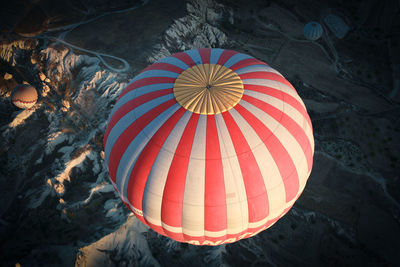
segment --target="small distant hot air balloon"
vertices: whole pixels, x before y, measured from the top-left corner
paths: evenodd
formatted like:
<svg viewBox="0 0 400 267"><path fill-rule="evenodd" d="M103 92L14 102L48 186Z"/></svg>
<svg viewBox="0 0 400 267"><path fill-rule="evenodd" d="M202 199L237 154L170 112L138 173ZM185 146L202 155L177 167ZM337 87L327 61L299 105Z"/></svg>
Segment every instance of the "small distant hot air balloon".
<svg viewBox="0 0 400 267"><path fill-rule="evenodd" d="M306 39L314 41L318 39L322 36L323 32L323 28L322 27L318 22L312 21L311 21L304 26L304 35L306 38Z"/></svg>
<svg viewBox="0 0 400 267"><path fill-rule="evenodd" d="M337 38L342 39L345 37L350 29L350 27L346 24L342 18L338 16L333 14L328 14L324 19L324 21L327 26L334 34Z"/></svg>
<svg viewBox="0 0 400 267"><path fill-rule="evenodd" d="M105 158L112 184L127 207L133 211L137 218L157 232L178 241L198 245L219 245L250 237L271 226L291 208L304 189L312 167L314 148L312 125L303 102L291 84L278 72L263 62L245 54L223 49L197 49L175 54L160 60L142 71L122 92L114 107L104 136Z"/></svg>
<svg viewBox="0 0 400 267"><path fill-rule="evenodd" d="M38 94L36 90L33 86L26 84L23 84L16 86L13 90L11 97L12 101L13 104L19 108L24 109L29 109L33 107L36 103L38 98Z"/></svg>

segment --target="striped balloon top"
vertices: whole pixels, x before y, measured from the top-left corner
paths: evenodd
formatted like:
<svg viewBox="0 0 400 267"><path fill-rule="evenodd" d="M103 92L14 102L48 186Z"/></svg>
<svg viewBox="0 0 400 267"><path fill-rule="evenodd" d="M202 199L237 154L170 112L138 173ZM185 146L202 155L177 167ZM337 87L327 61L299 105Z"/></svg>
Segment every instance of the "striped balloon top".
<svg viewBox="0 0 400 267"><path fill-rule="evenodd" d="M278 72L263 62L248 55L225 49L195 49L171 55L149 66L133 79L120 95L111 113L107 129L104 136L105 158L112 183L123 201L141 221L159 233L179 241L199 245L216 245L233 242L252 236L269 227L287 212L303 190L312 168L314 145L312 125L303 102L291 84Z"/></svg>
<svg viewBox="0 0 400 267"><path fill-rule="evenodd" d="M309 40L313 41L317 40L321 37L323 33L323 29L320 23L314 21L310 21L312 22L309 22L305 25L303 30L304 32L304 36Z"/></svg>

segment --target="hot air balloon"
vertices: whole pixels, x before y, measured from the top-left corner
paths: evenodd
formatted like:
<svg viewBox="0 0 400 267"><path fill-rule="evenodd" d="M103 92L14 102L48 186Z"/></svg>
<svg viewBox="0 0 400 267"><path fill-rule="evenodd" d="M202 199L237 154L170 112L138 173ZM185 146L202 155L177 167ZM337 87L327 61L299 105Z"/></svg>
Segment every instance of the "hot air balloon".
<svg viewBox="0 0 400 267"><path fill-rule="evenodd" d="M11 95L12 103L19 108L24 109L29 109L33 107L36 103L38 98L38 94L36 90L33 86L26 84L22 84L15 87Z"/></svg>
<svg viewBox="0 0 400 267"><path fill-rule="evenodd" d="M314 41L318 39L322 36L323 32L323 28L322 27L318 22L312 21L310 22L308 22L304 27L304 35L306 38L306 39Z"/></svg>
<svg viewBox="0 0 400 267"><path fill-rule="evenodd" d="M104 138L105 158L112 184L127 207L132 210L138 219L160 234L178 241L198 245L219 245L250 237L271 226L290 209L303 190L312 168L314 145L312 125L304 104L294 88L281 74L263 62L248 55L225 49L196 49L174 54L151 65L134 78L122 92L111 112Z"/></svg>
<svg viewBox="0 0 400 267"><path fill-rule="evenodd" d="M342 39L345 37L350 29L348 25L345 23L343 19L338 16L333 14L329 14L324 18L324 22L337 38Z"/></svg>

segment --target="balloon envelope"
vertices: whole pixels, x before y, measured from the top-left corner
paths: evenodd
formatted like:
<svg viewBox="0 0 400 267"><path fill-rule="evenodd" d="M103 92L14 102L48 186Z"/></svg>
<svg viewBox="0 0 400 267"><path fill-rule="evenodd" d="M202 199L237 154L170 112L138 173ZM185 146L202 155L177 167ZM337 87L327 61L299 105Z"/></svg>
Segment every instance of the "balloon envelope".
<svg viewBox="0 0 400 267"><path fill-rule="evenodd" d="M32 107L36 104L38 98L38 94L36 90L33 86L26 84L23 84L16 86L13 90L11 97L12 99L12 103L19 108L24 109L28 109Z"/></svg>
<svg viewBox="0 0 400 267"><path fill-rule="evenodd" d="M341 39L345 37L350 29L348 25L343 21L343 19L338 16L332 14L328 14L324 19L325 24L328 26L328 27L334 34L337 38Z"/></svg>
<svg viewBox="0 0 400 267"><path fill-rule="evenodd" d="M323 29L321 25L317 22L313 21L311 21L304 26L304 36L309 40L315 41L321 37L323 33Z"/></svg>
<svg viewBox="0 0 400 267"><path fill-rule="evenodd" d="M142 71L122 92L112 111L104 138L105 158L112 184L124 202L142 222L161 234L178 241L199 245L217 245L234 242L254 235L272 225L290 209L303 190L312 168L314 145L312 125L303 102L291 84L278 72L265 63L250 56L230 50L216 49L198 49L175 54L160 60Z"/></svg>

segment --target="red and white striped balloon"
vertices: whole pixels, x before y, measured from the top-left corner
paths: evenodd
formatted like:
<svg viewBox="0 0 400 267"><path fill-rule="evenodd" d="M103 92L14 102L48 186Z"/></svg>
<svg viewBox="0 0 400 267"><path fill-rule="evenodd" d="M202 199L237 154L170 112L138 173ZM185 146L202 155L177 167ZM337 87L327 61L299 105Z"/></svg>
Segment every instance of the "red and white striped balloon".
<svg viewBox="0 0 400 267"><path fill-rule="evenodd" d="M149 66L133 79L121 94L112 111L104 138L105 157L112 183L123 201L142 222L161 234L178 241L199 245L217 245L234 242L254 235L272 225L290 209L303 190L312 168L314 145L312 125L304 104L291 84L278 72L263 62L245 54L223 49L195 49L171 55Z"/></svg>
<svg viewBox="0 0 400 267"><path fill-rule="evenodd" d="M20 84L22 85L17 85L13 90L11 95L12 103L17 107L23 109L29 109L33 107L36 103L38 99L38 94L35 88L32 86L28 84Z"/></svg>

